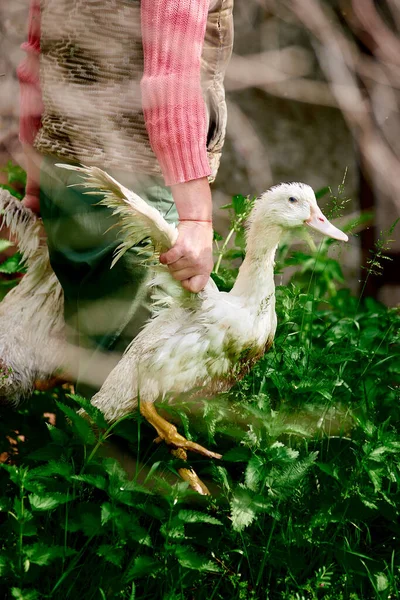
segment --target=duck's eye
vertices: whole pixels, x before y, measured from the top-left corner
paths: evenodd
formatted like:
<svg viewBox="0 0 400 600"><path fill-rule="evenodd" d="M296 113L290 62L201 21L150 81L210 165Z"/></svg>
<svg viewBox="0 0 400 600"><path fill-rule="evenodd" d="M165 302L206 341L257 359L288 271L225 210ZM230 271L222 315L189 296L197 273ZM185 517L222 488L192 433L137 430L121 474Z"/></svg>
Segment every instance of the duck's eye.
<svg viewBox="0 0 400 600"><path fill-rule="evenodd" d="M298 199L294 197L289 197L289 202L293 203L297 203L298 201Z"/></svg>

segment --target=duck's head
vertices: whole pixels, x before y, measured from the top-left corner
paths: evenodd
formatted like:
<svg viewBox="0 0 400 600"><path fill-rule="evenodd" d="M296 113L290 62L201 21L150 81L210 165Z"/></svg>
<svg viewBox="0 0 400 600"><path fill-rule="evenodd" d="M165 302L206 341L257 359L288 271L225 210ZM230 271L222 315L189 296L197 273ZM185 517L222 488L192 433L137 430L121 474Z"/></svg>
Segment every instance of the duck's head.
<svg viewBox="0 0 400 600"><path fill-rule="evenodd" d="M253 217L257 216L257 220L268 220L269 223L275 224L285 229L292 229L303 225L307 225L332 238L343 241L348 241L348 236L329 222L318 206L314 192L310 186L302 183L284 183L273 187L263 194L259 199L256 204Z"/></svg>

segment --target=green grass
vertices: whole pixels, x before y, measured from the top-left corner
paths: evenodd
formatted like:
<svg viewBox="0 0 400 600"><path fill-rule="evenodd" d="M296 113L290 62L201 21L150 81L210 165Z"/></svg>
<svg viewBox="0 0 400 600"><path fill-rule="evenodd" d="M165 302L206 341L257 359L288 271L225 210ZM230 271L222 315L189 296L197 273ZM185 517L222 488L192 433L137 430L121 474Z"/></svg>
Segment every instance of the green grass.
<svg viewBox="0 0 400 600"><path fill-rule="evenodd" d="M7 438L22 434L26 440L18 443L18 454L0 468L0 597L27 600L47 598L91 600L118 599L272 600L396 598L400 596L399 491L400 474L399 313L368 298L354 298L345 287L339 263L332 258L332 242L326 240L317 248L312 245L296 255L283 244L276 267L298 266L289 285L277 288L278 327L274 347L230 393L192 406L183 397L164 407L188 436L225 454L220 462L192 456L191 464L213 492L210 498L200 497L176 476L180 461L172 459L165 445L155 446L153 429L134 414L108 430L101 414L79 397L70 397L65 390L36 394L18 410L3 410L0 425L0 453L11 449ZM233 247L226 247L220 239L220 259L216 281L227 290L235 276L234 261L243 254L243 231L237 223L249 202L237 196L233 206ZM106 439L135 458L130 479L115 459L103 456ZM74 410L83 404L97 425L95 431ZM56 413L56 427L50 426L43 413ZM374 263L383 257L382 243L373 257Z"/></svg>

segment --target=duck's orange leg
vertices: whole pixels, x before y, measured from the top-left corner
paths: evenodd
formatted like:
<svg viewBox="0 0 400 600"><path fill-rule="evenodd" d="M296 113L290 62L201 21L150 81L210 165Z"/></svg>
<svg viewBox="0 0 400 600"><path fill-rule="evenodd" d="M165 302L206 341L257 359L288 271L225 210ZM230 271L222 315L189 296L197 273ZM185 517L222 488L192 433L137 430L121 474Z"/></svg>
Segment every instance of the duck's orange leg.
<svg viewBox="0 0 400 600"><path fill-rule="evenodd" d="M157 442L164 441L169 445L185 450L189 450L203 455L209 458L214 458L218 459L222 458L222 455L211 451L196 443L188 440L178 432L176 427L167 421L157 413L153 403L140 401L140 413L156 430L159 436L155 441Z"/></svg>
<svg viewBox="0 0 400 600"><path fill-rule="evenodd" d="M222 455L210 451L200 445L188 440L177 432L177 428L158 414L153 403L140 401L140 412L145 419L156 429L158 436L155 441L158 443L164 440L167 444L174 447L171 451L173 456L182 460L187 461L187 449L211 458L215 458L220 459ZM210 495L209 490L192 468L181 468L177 470L183 480L187 481L193 489L202 495Z"/></svg>
<svg viewBox="0 0 400 600"><path fill-rule="evenodd" d="M201 495L211 495L207 487L201 480L196 473L192 468L181 468L177 471L184 481L187 481L192 489L197 492ZM176 458L187 461L187 455L186 451L181 448L171 449L171 454Z"/></svg>

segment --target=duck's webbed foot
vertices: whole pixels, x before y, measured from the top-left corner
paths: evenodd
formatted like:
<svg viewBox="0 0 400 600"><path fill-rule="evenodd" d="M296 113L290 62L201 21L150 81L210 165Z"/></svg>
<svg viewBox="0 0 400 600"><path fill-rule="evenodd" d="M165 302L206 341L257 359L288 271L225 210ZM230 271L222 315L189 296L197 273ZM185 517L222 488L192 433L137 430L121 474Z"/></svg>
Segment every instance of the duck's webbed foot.
<svg viewBox="0 0 400 600"><path fill-rule="evenodd" d="M218 459L222 458L222 455L211 451L196 443L188 440L178 432L176 427L167 421L157 413L153 403L141 401L140 404L140 412L145 419L156 429L158 436L155 441L158 442L165 441L168 445L185 450L189 450L203 455L209 458L214 458Z"/></svg>
<svg viewBox="0 0 400 600"><path fill-rule="evenodd" d="M201 495L211 495L207 487L201 480L196 473L192 468L181 468L177 470L179 474L184 481L187 481L192 489L197 492ZM172 449L171 453L174 457L182 460L187 461L187 455L186 451L181 448L176 449Z"/></svg>

